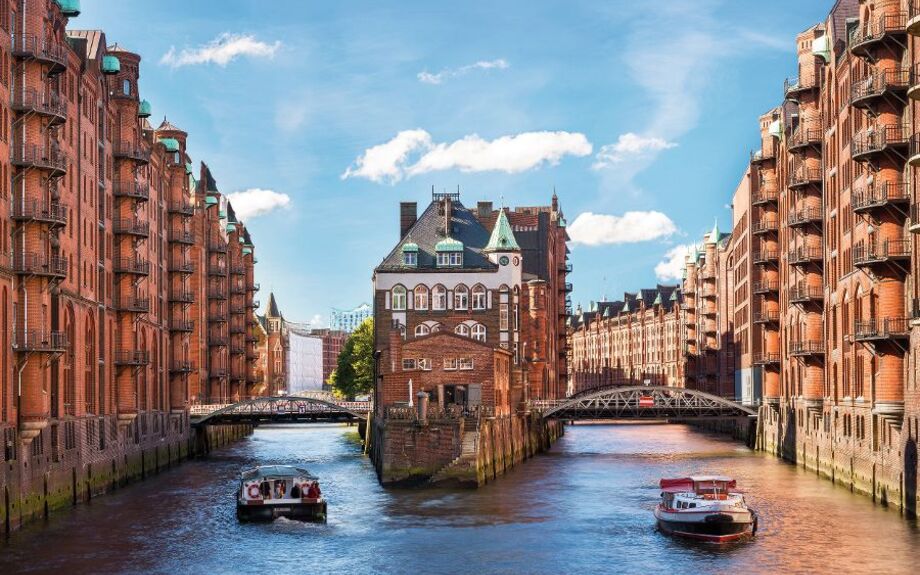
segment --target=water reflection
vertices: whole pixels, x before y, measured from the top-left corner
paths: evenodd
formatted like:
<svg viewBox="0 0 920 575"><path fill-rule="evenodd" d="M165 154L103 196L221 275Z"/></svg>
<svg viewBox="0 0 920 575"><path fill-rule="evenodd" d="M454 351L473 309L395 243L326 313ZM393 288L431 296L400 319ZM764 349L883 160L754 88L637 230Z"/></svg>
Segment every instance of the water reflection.
<svg viewBox="0 0 920 575"><path fill-rule="evenodd" d="M28 572L105 573L281 573L309 571L323 573L527 573L666 572L671 573L910 572L920 538L916 525L864 498L734 442L698 433L683 426L616 425L571 427L550 453L537 457L481 490L431 489L427 490L381 489L372 467L353 438L354 427L316 426L261 428L254 436L203 461L193 461L151 479L18 532L0 550L0 573ZM656 533L651 512L658 498L657 481L662 476L720 472L735 476L761 520L755 540L721 548L672 539ZM308 524L280 519L270 524L240 524L235 520L233 495L239 470L256 463L302 463L319 476L330 507L328 524Z"/></svg>

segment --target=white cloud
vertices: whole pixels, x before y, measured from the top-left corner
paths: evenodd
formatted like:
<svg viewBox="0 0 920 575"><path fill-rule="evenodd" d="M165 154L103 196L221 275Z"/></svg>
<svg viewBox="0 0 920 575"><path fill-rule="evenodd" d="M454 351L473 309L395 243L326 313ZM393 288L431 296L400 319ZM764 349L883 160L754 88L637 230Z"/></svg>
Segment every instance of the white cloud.
<svg viewBox="0 0 920 575"><path fill-rule="evenodd" d="M663 259L655 267L655 273L658 279L662 281L682 280L682 275L681 271L685 263L685 259L688 251L692 246L688 244L684 244L675 246L666 252Z"/></svg>
<svg viewBox="0 0 920 575"><path fill-rule="evenodd" d="M245 221L249 218L265 215L278 209L290 208L292 202L289 195L271 190L256 188L252 188L228 194L228 198L237 217L241 220Z"/></svg>
<svg viewBox="0 0 920 575"><path fill-rule="evenodd" d="M628 211L621 216L598 214L587 212L580 214L568 228L569 235L574 243L592 246L643 242L662 238L670 236L677 232L677 228L673 221L666 215L657 211Z"/></svg>
<svg viewBox="0 0 920 575"><path fill-rule="evenodd" d="M325 327L325 321L324 317L320 314L315 314L309 321L308 323L310 327L315 329Z"/></svg>
<svg viewBox="0 0 920 575"><path fill-rule="evenodd" d="M444 69L437 73L431 73L424 71L417 74L417 77L420 82L435 85L442 84L445 80L461 76L473 71L480 70L506 69L511 66L505 59L496 59L489 61L478 61L472 64L467 65L452 69Z"/></svg>
<svg viewBox="0 0 920 575"><path fill-rule="evenodd" d="M650 136L641 136L631 132L619 135L617 143L602 146L597 155L593 168L599 169L622 162L631 157L643 156L647 154L677 147L677 144L658 137Z"/></svg>
<svg viewBox="0 0 920 575"><path fill-rule="evenodd" d="M434 143L429 133L423 129L401 131L388 142L369 148L342 174L341 178L362 177L377 182L395 183L402 179L425 173L454 169L467 172L499 171L509 173L518 173L539 167L544 164L556 165L567 155L582 157L591 154L593 147L584 134L561 131L528 132L486 140L474 134L450 143Z"/></svg>
<svg viewBox="0 0 920 575"><path fill-rule="evenodd" d="M176 68L189 65L210 64L212 63L224 67L232 61L242 56L265 58L273 58L282 45L280 40L270 44L258 40L252 35L223 33L213 40L204 45L194 48L184 48L177 53L175 47L171 47L167 53L162 56L160 64Z"/></svg>

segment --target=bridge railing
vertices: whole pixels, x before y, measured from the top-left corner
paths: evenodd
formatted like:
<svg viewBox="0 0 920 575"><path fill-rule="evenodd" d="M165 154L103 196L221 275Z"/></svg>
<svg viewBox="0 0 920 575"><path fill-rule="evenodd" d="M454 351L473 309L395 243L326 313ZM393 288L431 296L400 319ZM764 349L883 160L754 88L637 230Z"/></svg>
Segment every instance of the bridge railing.
<svg viewBox="0 0 920 575"><path fill-rule="evenodd" d="M272 414L292 412L312 412L331 411L338 408L360 414L369 412L372 408L371 402L348 401L329 401L299 396L273 397L258 397L241 400L235 403L207 404L198 404L190 406L189 411L191 417L206 417L221 410L236 407L240 410L250 414ZM296 404L297 408L292 410L292 404Z"/></svg>

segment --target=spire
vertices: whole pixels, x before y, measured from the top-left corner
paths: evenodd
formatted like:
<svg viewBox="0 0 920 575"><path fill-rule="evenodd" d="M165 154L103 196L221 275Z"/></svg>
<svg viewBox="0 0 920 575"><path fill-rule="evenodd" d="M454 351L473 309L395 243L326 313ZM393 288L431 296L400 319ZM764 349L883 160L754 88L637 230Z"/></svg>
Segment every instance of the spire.
<svg viewBox="0 0 920 575"><path fill-rule="evenodd" d="M500 211L488 243L484 250L485 252L502 251L520 251L520 247L517 243L509 221L505 213L504 207Z"/></svg>
<svg viewBox="0 0 920 575"><path fill-rule="evenodd" d="M270 292L267 312L266 315L272 317L281 317L273 292Z"/></svg>
<svg viewBox="0 0 920 575"><path fill-rule="evenodd" d="M653 305L662 305L662 301L661 292L657 292L656 297L653 303Z"/></svg>
<svg viewBox="0 0 920 575"><path fill-rule="evenodd" d="M717 219L714 222L714 226L708 237L707 245L714 245L718 243L720 235L718 228Z"/></svg>

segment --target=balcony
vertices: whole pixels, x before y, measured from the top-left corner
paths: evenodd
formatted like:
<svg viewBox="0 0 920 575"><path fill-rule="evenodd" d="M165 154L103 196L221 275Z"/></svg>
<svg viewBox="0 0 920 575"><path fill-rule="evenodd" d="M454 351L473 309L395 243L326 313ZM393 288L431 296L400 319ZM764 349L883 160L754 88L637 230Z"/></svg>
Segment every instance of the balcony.
<svg viewBox="0 0 920 575"><path fill-rule="evenodd" d="M573 284L569 282L566 282L563 287L563 291L566 293L571 293L573 290Z"/></svg>
<svg viewBox="0 0 920 575"><path fill-rule="evenodd" d="M825 352L825 345L823 341L815 340L806 340L802 341L790 341L789 346L789 352L790 356L799 357L804 357L823 356Z"/></svg>
<svg viewBox="0 0 920 575"><path fill-rule="evenodd" d="M908 3L909 7L908 18L906 24L906 29L909 34L916 36L920 35L920 4L915 0Z"/></svg>
<svg viewBox="0 0 920 575"><path fill-rule="evenodd" d="M779 322L780 316L779 311L761 311L753 314L753 323L758 324L774 324Z"/></svg>
<svg viewBox="0 0 920 575"><path fill-rule="evenodd" d="M910 318L884 318L880 319L863 320L855 322L854 336L854 341L863 342L902 341L910 339Z"/></svg>
<svg viewBox="0 0 920 575"><path fill-rule="evenodd" d="M910 240L906 239L898 239L896 240L885 240L878 242L865 243L861 242L854 246L852 252L853 256L853 265L859 267L871 267L875 265L882 264L902 263L909 260L911 256L911 247Z"/></svg>
<svg viewBox="0 0 920 575"><path fill-rule="evenodd" d="M136 367L145 366L150 363L149 353L144 350L116 350L114 353L114 364L117 366L131 366Z"/></svg>
<svg viewBox="0 0 920 575"><path fill-rule="evenodd" d="M822 263L824 254L823 248L819 247L802 246L791 250L787 253L789 265L807 265L817 263Z"/></svg>
<svg viewBox="0 0 920 575"><path fill-rule="evenodd" d="M14 253L12 260L12 267L14 272L20 275L47 277L53 279L62 279L66 277L68 264L66 258L54 255L48 256L43 254L31 253Z"/></svg>
<svg viewBox="0 0 920 575"><path fill-rule="evenodd" d="M823 181L823 170L819 167L808 167L803 165L799 165L791 170L788 176L787 184L790 189L794 189L812 185L820 185Z"/></svg>
<svg viewBox="0 0 920 575"><path fill-rule="evenodd" d="M813 70L798 77L787 78L784 82L784 94L786 99L796 99L803 93L817 89L819 86L819 80L817 75Z"/></svg>
<svg viewBox="0 0 920 575"><path fill-rule="evenodd" d="M170 372L179 374L186 373L190 373L194 371L194 364L190 361L173 361L170 367Z"/></svg>
<svg viewBox="0 0 920 575"><path fill-rule="evenodd" d="M810 286L802 284L793 287L787 290L787 296L790 302L794 304L819 303L823 300L823 288L816 286Z"/></svg>
<svg viewBox="0 0 920 575"><path fill-rule="evenodd" d="M228 323L228 317L223 309L219 309L219 310L209 313L208 318L208 323L219 324Z"/></svg>
<svg viewBox="0 0 920 575"><path fill-rule="evenodd" d="M225 378L227 375L227 369L222 367L211 367L209 371L209 378Z"/></svg>
<svg viewBox="0 0 920 575"><path fill-rule="evenodd" d="M245 338L246 343L251 343L253 344L258 343L259 339L258 337L252 334L247 334Z"/></svg>
<svg viewBox="0 0 920 575"><path fill-rule="evenodd" d="M114 298L113 303L114 309L120 312L133 313L148 313L150 310L150 301L149 297L143 296L135 296L118 297Z"/></svg>
<svg viewBox="0 0 920 575"><path fill-rule="evenodd" d="M718 307L712 303L711 305L705 305L701 307L700 311L703 316L713 317L718 315Z"/></svg>
<svg viewBox="0 0 920 575"><path fill-rule="evenodd" d="M801 125L794 130L788 142L788 150L791 152L798 151L802 151L808 147L812 146L821 147L823 140L823 130L819 128L807 128Z"/></svg>
<svg viewBox="0 0 920 575"><path fill-rule="evenodd" d="M121 198L129 198L141 201L149 201L149 184L138 182L134 180L126 180L116 179L113 183L113 196Z"/></svg>
<svg viewBox="0 0 920 575"><path fill-rule="evenodd" d="M805 209L790 212L787 218L787 225L790 227L799 227L812 224L819 225L823 220L823 212L820 208L810 207L803 208Z"/></svg>
<svg viewBox="0 0 920 575"><path fill-rule="evenodd" d="M227 337L220 335L216 335L208 337L208 345L211 347L227 347Z"/></svg>
<svg viewBox="0 0 920 575"><path fill-rule="evenodd" d="M756 150L750 152L750 163L754 165L759 165L765 162L772 161L775 159L774 153L772 149L770 150Z"/></svg>
<svg viewBox="0 0 920 575"><path fill-rule="evenodd" d="M233 295L245 295L246 291L245 287L240 286L233 284L235 285L231 285L230 290L230 294Z"/></svg>
<svg viewBox="0 0 920 575"><path fill-rule="evenodd" d="M778 231L778 220L770 218L772 219L764 219L753 223L751 227L751 233L755 235Z"/></svg>
<svg viewBox="0 0 920 575"><path fill-rule="evenodd" d="M67 172L68 166L68 159L61 151L53 148L47 148L33 144L15 144L11 146L11 163L15 166L23 168L31 168L44 170L50 172L50 177L58 177L62 176Z"/></svg>
<svg viewBox="0 0 920 575"><path fill-rule="evenodd" d="M33 34L13 34L11 38L12 42L11 51L14 57L23 59L39 61L49 67L48 74L55 75L65 70L67 61L66 51L63 45L45 39Z"/></svg>
<svg viewBox="0 0 920 575"><path fill-rule="evenodd" d="M169 299L169 303L177 303L186 304L193 303L195 300L194 293L190 291L180 290L174 290L170 292Z"/></svg>
<svg viewBox="0 0 920 575"><path fill-rule="evenodd" d="M754 252L752 256L752 260L754 264L762 264L775 263L779 261L779 251L774 249L767 249L765 250L759 250Z"/></svg>
<svg viewBox="0 0 920 575"><path fill-rule="evenodd" d="M150 160L151 152L145 145L138 142L133 142L125 140L121 140L113 143L113 154L116 159L129 160L142 164L147 164Z"/></svg>
<svg viewBox="0 0 920 575"><path fill-rule="evenodd" d="M895 154L902 156L906 155L910 140L909 136L910 130L908 126L898 125L879 125L859 133L854 137L851 146L851 156L856 161L871 161L884 154Z"/></svg>
<svg viewBox="0 0 920 575"><path fill-rule="evenodd" d="M912 72L909 68L873 69L865 78L854 81L851 85L851 93L850 102L853 107L872 110L874 106L887 97L894 96L900 98L911 84Z"/></svg>
<svg viewBox="0 0 920 575"><path fill-rule="evenodd" d="M246 267L242 265L231 265L230 268L230 273L236 275L245 275L246 271Z"/></svg>
<svg viewBox="0 0 920 575"><path fill-rule="evenodd" d="M227 300L227 292L221 287L215 287L213 286L208 288L208 298L216 300Z"/></svg>
<svg viewBox="0 0 920 575"><path fill-rule="evenodd" d="M907 28L907 13L902 12L887 14L882 14L853 31L849 38L849 47L852 54L863 57L871 57L872 50L881 45L892 42L902 46L905 44Z"/></svg>
<svg viewBox="0 0 920 575"><path fill-rule="evenodd" d="M170 202L168 210L170 214L174 214L186 216L193 216L195 207L190 203L181 201L179 202Z"/></svg>
<svg viewBox="0 0 920 575"><path fill-rule="evenodd" d="M563 262L565 263L561 263L559 269L563 272L567 274L572 272L573 268L572 264L569 262Z"/></svg>
<svg viewBox="0 0 920 575"><path fill-rule="evenodd" d="M172 332L177 332L181 333L186 332L192 332L194 328L194 323L192 320L181 318L171 318L169 324L169 330Z"/></svg>
<svg viewBox="0 0 920 575"><path fill-rule="evenodd" d="M781 357L779 353L754 353L753 356L753 362L755 365L759 365L763 366L768 365L778 365L781 361Z"/></svg>
<svg viewBox="0 0 920 575"><path fill-rule="evenodd" d="M128 235L145 238L149 237L149 223L141 221L137 219L115 219L113 222L113 230L116 235Z"/></svg>
<svg viewBox="0 0 920 575"><path fill-rule="evenodd" d="M254 300L250 303L249 307L250 307L253 309L258 309L260 306L260 300Z"/></svg>
<svg viewBox="0 0 920 575"><path fill-rule="evenodd" d="M246 306L242 305L235 305L230 307L230 315L244 315L247 310Z"/></svg>
<svg viewBox="0 0 920 575"><path fill-rule="evenodd" d="M148 276L150 272L150 266L149 262L143 259L134 257L116 257L113 261L113 269L115 273L136 275L141 276Z"/></svg>
<svg viewBox="0 0 920 575"><path fill-rule="evenodd" d="M67 120L67 109L66 104L57 94L51 93L47 95L33 88L12 91L11 100L11 107L17 112L37 114L48 119L51 126L62 124Z"/></svg>
<svg viewBox="0 0 920 575"><path fill-rule="evenodd" d="M65 332L61 331L29 330L13 330L12 350L19 353L62 353L66 351L69 346Z"/></svg>
<svg viewBox="0 0 920 575"><path fill-rule="evenodd" d="M228 266L211 262L208 265L208 274L214 276L227 276L227 267Z"/></svg>
<svg viewBox="0 0 920 575"><path fill-rule="evenodd" d="M208 244L208 248L210 252L217 253L226 253L229 245L225 242L219 241L210 241Z"/></svg>
<svg viewBox="0 0 920 575"><path fill-rule="evenodd" d="M909 231L916 233L920 233L920 204L912 204L910 207L910 220Z"/></svg>
<svg viewBox="0 0 920 575"><path fill-rule="evenodd" d="M171 273L186 274L192 274L195 270L195 266L192 260L179 257L170 259L168 271Z"/></svg>
<svg viewBox="0 0 920 575"><path fill-rule="evenodd" d="M773 293L778 292L779 288L779 282L774 280L775 281L762 281L753 283L752 290L753 294L762 294Z"/></svg>
<svg viewBox="0 0 920 575"><path fill-rule="evenodd" d="M775 203L778 199L778 194L775 189L765 188L761 188L761 189L753 193L751 202L753 207L770 203Z"/></svg>
<svg viewBox="0 0 920 575"><path fill-rule="evenodd" d="M246 352L245 347L235 345L230 347L230 354L233 355L245 355Z"/></svg>
<svg viewBox="0 0 920 575"><path fill-rule="evenodd" d="M252 361L257 360L259 359L260 355L257 351L251 350L246 350L245 354L248 361Z"/></svg>
<svg viewBox="0 0 920 575"><path fill-rule="evenodd" d="M168 239L170 243L192 245L195 243L194 234L191 232L180 230L170 230L169 234Z"/></svg>
<svg viewBox="0 0 920 575"><path fill-rule="evenodd" d="M910 202L910 183L905 181L886 181L865 185L854 190L851 202L853 211L857 213L866 213L876 209L904 205Z"/></svg>
<svg viewBox="0 0 920 575"><path fill-rule="evenodd" d="M48 202L40 202L37 200L26 200L22 202L16 201L12 202L11 216L13 220L23 222L34 222L46 224L52 227L58 227L67 225L67 211L64 206L54 201Z"/></svg>

